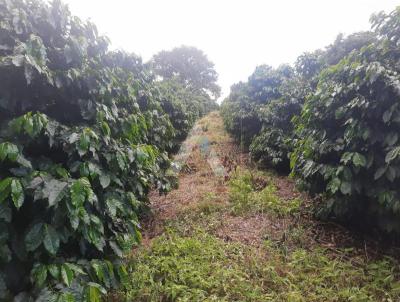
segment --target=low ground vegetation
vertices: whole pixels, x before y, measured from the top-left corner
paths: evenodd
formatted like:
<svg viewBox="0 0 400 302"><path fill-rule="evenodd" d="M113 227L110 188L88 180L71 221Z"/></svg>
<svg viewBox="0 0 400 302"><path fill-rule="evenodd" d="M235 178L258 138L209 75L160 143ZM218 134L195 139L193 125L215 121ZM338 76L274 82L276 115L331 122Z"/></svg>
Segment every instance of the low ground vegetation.
<svg viewBox="0 0 400 302"><path fill-rule="evenodd" d="M130 259L132 272L126 296L133 301L301 301L394 301L400 297L400 286L394 279L394 263L389 259L365 263L361 266L354 266L345 256L333 258L329 251L322 249L308 250L299 248L288 253L278 244L266 241L263 248L257 249L235 242L229 243L200 231L189 237L184 237L172 231L156 239L149 250L141 250Z"/></svg>
<svg viewBox="0 0 400 302"><path fill-rule="evenodd" d="M300 198L294 198L290 200L283 200L279 198L276 193L277 189L273 183L266 183L265 177L262 172L256 171L245 170L238 168L231 177L229 184L229 198L232 205L232 212L236 214L251 212L268 212L273 213L279 216L295 215L298 212L301 202Z"/></svg>

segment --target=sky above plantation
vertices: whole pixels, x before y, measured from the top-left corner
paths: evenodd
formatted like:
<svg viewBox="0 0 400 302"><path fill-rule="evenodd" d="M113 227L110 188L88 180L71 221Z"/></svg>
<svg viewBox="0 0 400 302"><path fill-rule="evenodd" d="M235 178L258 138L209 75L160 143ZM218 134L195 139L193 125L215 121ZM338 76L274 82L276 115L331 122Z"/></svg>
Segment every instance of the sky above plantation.
<svg viewBox="0 0 400 302"><path fill-rule="evenodd" d="M180 45L190 45L202 49L215 64L223 94L221 100L229 94L229 89L232 84L248 78L258 64L266 64L277 66L283 63L293 63L298 55L305 51L310 51L324 47L333 42L338 33L350 34L357 31L370 29L369 18L372 13L382 10L391 11L400 3L394 0L267 0L121 0L64 0L70 7L73 14L85 19L89 19L97 25L100 33L108 36L111 40L113 48L119 48L140 55L145 61L161 50L168 50Z"/></svg>

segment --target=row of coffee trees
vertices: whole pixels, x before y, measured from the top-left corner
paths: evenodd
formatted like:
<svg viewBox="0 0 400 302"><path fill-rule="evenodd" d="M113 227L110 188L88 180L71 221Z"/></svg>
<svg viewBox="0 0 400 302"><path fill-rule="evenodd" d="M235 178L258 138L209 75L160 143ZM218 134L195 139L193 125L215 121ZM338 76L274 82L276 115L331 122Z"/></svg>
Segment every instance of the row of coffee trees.
<svg viewBox="0 0 400 302"><path fill-rule="evenodd" d="M283 65L275 69L265 65L257 67L247 82L233 85L229 96L222 105L222 114L227 129L249 149L254 159L265 165L296 176L303 188L314 194L323 194L322 202L315 205L316 212L320 217L336 219L343 222L350 222L358 227L366 229L373 228L398 235L400 231L400 30L400 7L389 14L382 12L371 17L372 31L356 33L346 37L339 35L334 43L323 50L301 54L293 66Z"/></svg>
<svg viewBox="0 0 400 302"><path fill-rule="evenodd" d="M212 64L200 50L184 47L157 54L148 64L143 64L139 57L120 51L110 51L108 39L99 35L95 26L72 15L64 4L57 0L50 3L38 0L0 0L0 301L99 301L109 290L123 285L128 276L122 259L141 240L139 218L146 207L147 193L154 188L167 193L175 183L169 155L177 149L196 119L216 107L215 99L219 94L219 87L215 85L217 77ZM209 77L193 78L193 64ZM169 61L184 55L180 65Z"/></svg>

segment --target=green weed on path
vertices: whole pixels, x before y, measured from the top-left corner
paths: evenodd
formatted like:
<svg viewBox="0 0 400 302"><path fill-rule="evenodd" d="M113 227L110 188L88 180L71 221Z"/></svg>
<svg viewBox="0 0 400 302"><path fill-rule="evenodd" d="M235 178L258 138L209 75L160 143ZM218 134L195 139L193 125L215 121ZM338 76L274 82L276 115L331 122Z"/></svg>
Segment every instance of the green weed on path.
<svg viewBox="0 0 400 302"><path fill-rule="evenodd" d="M296 198L285 201L279 198L276 193L277 190L273 183L263 173L256 171L252 171L245 169L238 168L233 175L229 183L229 195L233 213L238 214L242 214L248 212L270 212L282 217L298 212L302 200Z"/></svg>
<svg viewBox="0 0 400 302"><path fill-rule="evenodd" d="M271 247L267 245L260 250L237 243L228 243L202 232L187 238L171 232L157 238L149 250L142 250L132 256L129 263L131 270L130 281L126 296L127 301L322 301L397 301L400 297L400 284L393 280L393 263L388 259L367 263L361 267L356 267L346 260L340 258L332 259L324 249L309 251L299 249L285 256L278 247Z"/></svg>

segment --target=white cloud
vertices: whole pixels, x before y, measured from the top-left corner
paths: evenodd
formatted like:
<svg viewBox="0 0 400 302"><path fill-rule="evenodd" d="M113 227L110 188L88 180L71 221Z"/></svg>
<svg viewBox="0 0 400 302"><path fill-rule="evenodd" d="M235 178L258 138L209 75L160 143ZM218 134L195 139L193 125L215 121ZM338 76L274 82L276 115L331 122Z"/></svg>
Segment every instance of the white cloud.
<svg viewBox="0 0 400 302"><path fill-rule="evenodd" d="M282 63L292 63L302 52L324 47L332 42L339 32L349 34L356 31L369 29L369 18L372 13L382 10L390 11L399 3L394 0L338 0L334 1L308 0L299 1L293 0L143 0L63 0L70 5L72 13L84 19L90 19L98 26L100 33L106 34L111 39L114 48L121 48L138 54L147 60L158 51L182 45L191 45L202 49L215 64L220 77L219 82L223 89L224 96L228 95L230 85L241 80L246 80L257 65L265 63L276 66Z"/></svg>

